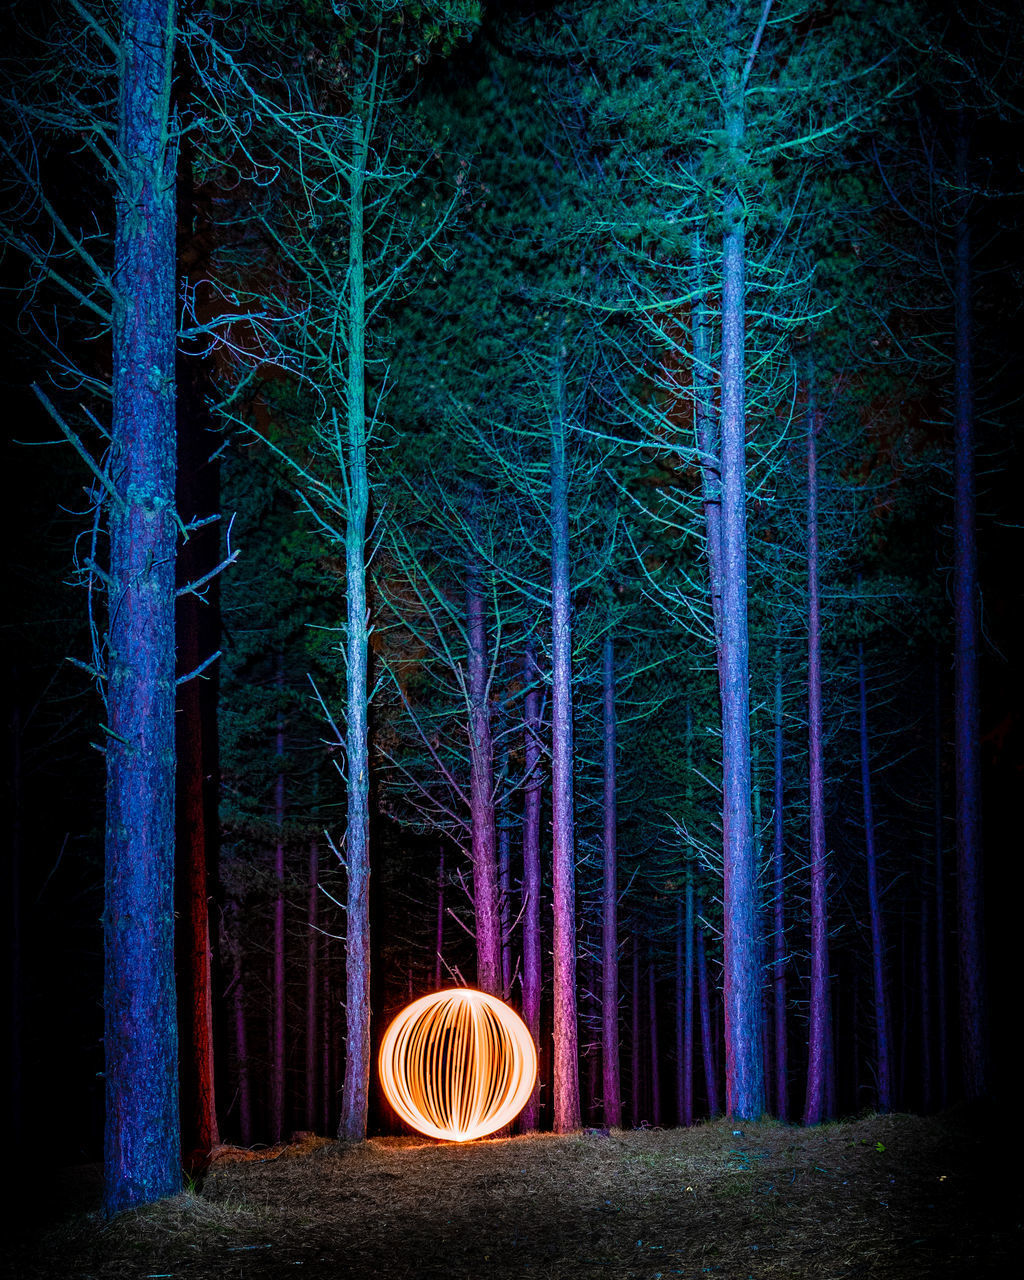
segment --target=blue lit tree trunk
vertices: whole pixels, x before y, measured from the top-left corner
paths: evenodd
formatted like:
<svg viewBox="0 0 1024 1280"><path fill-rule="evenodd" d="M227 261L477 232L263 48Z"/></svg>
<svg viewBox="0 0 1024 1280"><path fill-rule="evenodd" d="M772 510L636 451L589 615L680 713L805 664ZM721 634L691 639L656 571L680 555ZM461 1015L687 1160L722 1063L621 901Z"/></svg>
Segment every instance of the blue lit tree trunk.
<svg viewBox="0 0 1024 1280"><path fill-rule="evenodd" d="M104 1148L104 1206L108 1215L179 1191L181 1182L174 964L174 935L175 477L175 149L171 135L170 99L174 22L174 0L123 0L118 130L119 180L116 208L112 415L109 470L116 492L109 505L110 569L106 759L107 781L104 932L104 1029L106 1104Z"/></svg>
<svg viewBox="0 0 1024 1280"><path fill-rule="evenodd" d="M551 409L550 505L551 539L552 637L552 884L554 915L553 952L553 1029L554 1033L553 1124L555 1132L564 1133L580 1128L577 1032L574 808L573 795L572 631L572 604L570 574L567 437L563 351L556 353L554 400Z"/></svg>
<svg viewBox="0 0 1024 1280"><path fill-rule="evenodd" d="M346 1051L339 1139L360 1142L366 1135L370 1066L370 927L369 770L367 684L368 654L368 625L366 583L366 526L369 503L365 371L364 187L369 148L365 125L358 113L351 123L351 163L348 169L349 243L346 342L347 351L346 408L346 511L345 546L346 586L346 715L345 738L347 794L345 861L347 877L346 926Z"/></svg>
<svg viewBox="0 0 1024 1280"><path fill-rule="evenodd" d="M723 923L726 1072L726 1113L734 1118L758 1118L764 1109L759 942L755 856L752 834L749 702L745 426L745 230L741 193L735 189L725 201L722 273L721 438L721 631L719 669L722 710L723 793ZM725 105L725 130L731 158L738 164L744 141L743 91L735 29L730 34Z"/></svg>

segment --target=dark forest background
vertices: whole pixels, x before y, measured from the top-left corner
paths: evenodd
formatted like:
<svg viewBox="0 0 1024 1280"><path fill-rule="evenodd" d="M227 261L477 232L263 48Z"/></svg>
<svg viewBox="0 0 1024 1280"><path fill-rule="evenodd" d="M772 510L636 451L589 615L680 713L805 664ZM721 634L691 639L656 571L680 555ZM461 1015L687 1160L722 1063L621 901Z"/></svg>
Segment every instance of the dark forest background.
<svg viewBox="0 0 1024 1280"><path fill-rule="evenodd" d="M463 981L503 994L539 1026L541 1085L525 1124L566 1128L553 1083L570 968L582 1124L676 1125L722 1111L732 1096L723 992L742 982L765 1111L796 1122L877 1109L934 1111L966 1097L1016 1094L1022 676L1020 349L1022 148L1020 16L1014 4L683 4L196 4L182 5L172 98L183 138L176 155L177 505L182 522L218 515L179 542L176 628L177 690L176 959L183 1154L198 1166L214 1140L271 1144L299 1131L338 1132L346 1057L346 832L351 830L351 669L353 412L365 431L370 995L372 1042L407 998ZM98 688L106 627L103 486L80 455L104 461L111 367L109 326L85 304L112 268L113 203L101 153L116 67L86 15L117 36L117 14L100 6L12 4L5 19L4 478L7 514L3 623L10 1137L66 1164L100 1159L104 1121L104 729ZM745 858L746 978L724 968L724 883L732 858ZM964 948L963 886L977 874L985 907L980 948ZM730 611L730 550L745 555L743 628ZM730 679L749 671L749 741L742 747ZM977 801L979 867L965 866L963 812ZM977 719L967 721L957 674L977 664ZM962 1021L965 985L984 997L985 1019ZM373 1085L369 1129L396 1129ZM367 305L357 333L352 288L357 254ZM955 500L969 467L977 514ZM722 794L723 759L748 771ZM353 236L356 186L366 221ZM741 469L726 476L730 438ZM973 547L977 585L962 576Z"/></svg>

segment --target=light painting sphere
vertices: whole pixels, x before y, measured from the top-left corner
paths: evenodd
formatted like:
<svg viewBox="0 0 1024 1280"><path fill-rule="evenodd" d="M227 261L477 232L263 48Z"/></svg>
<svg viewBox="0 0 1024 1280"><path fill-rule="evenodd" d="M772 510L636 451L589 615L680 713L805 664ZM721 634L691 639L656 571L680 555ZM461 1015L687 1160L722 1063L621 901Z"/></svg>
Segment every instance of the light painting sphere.
<svg viewBox="0 0 1024 1280"><path fill-rule="evenodd" d="M439 1139L462 1142L486 1136L508 1124L525 1105L533 1089L537 1071L537 1052L527 1027L514 1011L493 996L472 989L453 989L429 994L406 1007L387 1028L379 1052L379 1074L386 1097L399 1116L418 1132Z"/></svg>

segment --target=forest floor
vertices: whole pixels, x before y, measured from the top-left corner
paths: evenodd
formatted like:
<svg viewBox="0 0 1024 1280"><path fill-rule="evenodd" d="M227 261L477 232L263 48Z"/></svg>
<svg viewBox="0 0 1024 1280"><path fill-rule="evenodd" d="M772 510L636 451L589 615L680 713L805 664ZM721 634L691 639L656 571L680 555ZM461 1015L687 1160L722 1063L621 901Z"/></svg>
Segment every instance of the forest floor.
<svg viewBox="0 0 1024 1280"><path fill-rule="evenodd" d="M24 1280L47 1277L82 1280L242 1280L380 1278L384 1280L595 1280L599 1278L761 1280L930 1280L942 1277L1010 1280L1021 1272L1021 1184L1014 1132L994 1133L995 1115L961 1109L938 1117L872 1116L812 1129L716 1121L685 1130L588 1131L572 1136L533 1135L456 1145L388 1137L347 1148L317 1137L257 1155L226 1147L196 1191L105 1222L85 1201L99 1193L97 1168L66 1175L64 1186L80 1199L78 1211L34 1228L21 1244L0 1249L0 1270ZM34 1191L53 1213L55 1199L39 1184Z"/></svg>

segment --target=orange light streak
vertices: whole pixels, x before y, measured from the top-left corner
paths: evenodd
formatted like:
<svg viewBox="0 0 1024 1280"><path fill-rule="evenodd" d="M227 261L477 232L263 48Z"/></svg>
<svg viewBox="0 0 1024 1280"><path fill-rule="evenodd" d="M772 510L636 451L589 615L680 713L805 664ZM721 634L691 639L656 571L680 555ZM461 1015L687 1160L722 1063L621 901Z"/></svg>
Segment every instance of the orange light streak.
<svg viewBox="0 0 1024 1280"><path fill-rule="evenodd" d="M384 1035L379 1054L379 1073L384 1092L395 1111L416 1131L438 1139L463 1142L486 1136L508 1124L525 1105L533 1089L537 1071L536 1048L525 1024L512 1009L494 997L471 988L435 992L410 1004L394 1019Z"/></svg>

